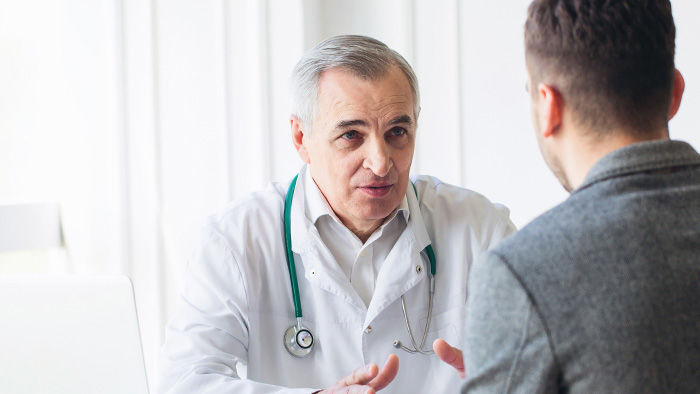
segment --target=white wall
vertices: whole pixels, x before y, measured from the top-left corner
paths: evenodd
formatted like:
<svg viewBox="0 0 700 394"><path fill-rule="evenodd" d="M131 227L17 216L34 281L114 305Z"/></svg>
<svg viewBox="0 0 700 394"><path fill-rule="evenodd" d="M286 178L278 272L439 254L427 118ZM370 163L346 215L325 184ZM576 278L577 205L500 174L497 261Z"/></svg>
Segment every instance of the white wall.
<svg viewBox="0 0 700 394"><path fill-rule="evenodd" d="M684 140L692 144L696 149L700 149L700 133L698 133L698 121L700 121L700 73L700 25L697 20L700 15L700 2L689 0L676 0L671 2L677 31L676 46L676 66L684 76L686 88L682 103L679 112L670 123L671 138Z"/></svg>
<svg viewBox="0 0 700 394"><path fill-rule="evenodd" d="M151 375L165 322L174 309L182 271L199 223L229 200L261 188L269 181L290 179L301 164L291 144L288 121L287 77L299 57L322 39L335 34L365 34L375 36L403 54L415 68L421 85L422 105L414 172L436 175L446 181L471 188L511 208L513 221L520 227L567 196L541 160L531 128L521 34L528 1L404 0L71 0L0 0L0 202L54 201L61 202L66 242L74 273L128 273L135 282L147 361ZM684 139L700 149L700 135L694 130L700 122L700 25L700 3L693 0L672 0L677 27L677 64L686 77L686 95L679 114L671 123L671 137Z"/></svg>

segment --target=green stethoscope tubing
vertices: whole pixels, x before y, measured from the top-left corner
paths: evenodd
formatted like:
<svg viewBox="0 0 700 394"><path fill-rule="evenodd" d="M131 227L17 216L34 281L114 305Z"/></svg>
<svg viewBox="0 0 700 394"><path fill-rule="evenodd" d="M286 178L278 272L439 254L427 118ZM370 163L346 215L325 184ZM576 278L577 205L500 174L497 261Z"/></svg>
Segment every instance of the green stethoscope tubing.
<svg viewBox="0 0 700 394"><path fill-rule="evenodd" d="M284 213L284 225L285 241L286 255L289 271L293 297L296 318L302 318L302 309L300 300L298 284L296 271L291 244L291 226L290 222L291 212L291 207L294 191L298 176L298 173L292 181L286 195Z"/></svg>
<svg viewBox="0 0 700 394"><path fill-rule="evenodd" d="M303 328L301 324L302 310L298 283L291 242L291 207L295 188L298 177L298 173L293 179L286 194L283 219L284 225L284 235L286 254L295 311L295 315L297 319L296 331L292 332L290 335L304 331L308 333L311 338L310 344L294 351L290 349L288 339L285 333L285 343L290 353L298 357L308 354L313 343L313 337L307 329ZM432 246L429 244L422 250L427 256L430 263L430 285L429 316L426 325L424 336L420 346L416 345L406 311L405 300L403 294L401 297L403 310L406 322L407 329L414 347L413 351L402 345L400 341L394 341L394 347L403 349L411 353L417 353L428 354L432 352L422 350L424 345L432 314L432 301L434 290L434 279L436 272L436 260ZM417 189L412 182L414 192L418 198ZM287 331L294 330L293 326Z"/></svg>

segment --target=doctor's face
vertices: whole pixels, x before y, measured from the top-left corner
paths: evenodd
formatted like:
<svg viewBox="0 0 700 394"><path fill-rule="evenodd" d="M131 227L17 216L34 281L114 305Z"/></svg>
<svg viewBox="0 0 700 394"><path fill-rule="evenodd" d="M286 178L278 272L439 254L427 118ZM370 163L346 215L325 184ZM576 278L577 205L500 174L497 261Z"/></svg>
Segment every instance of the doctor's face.
<svg viewBox="0 0 700 394"><path fill-rule="evenodd" d="M302 159L309 165L312 177L336 214L349 229L356 233L368 232L367 237L399 205L406 193L410 168L414 151L417 119L413 109L413 98L408 80L401 70L395 66L384 76L376 80L365 80L338 69L332 69L323 73L320 79L317 103L318 114L309 133L303 133L301 144L296 146Z"/></svg>

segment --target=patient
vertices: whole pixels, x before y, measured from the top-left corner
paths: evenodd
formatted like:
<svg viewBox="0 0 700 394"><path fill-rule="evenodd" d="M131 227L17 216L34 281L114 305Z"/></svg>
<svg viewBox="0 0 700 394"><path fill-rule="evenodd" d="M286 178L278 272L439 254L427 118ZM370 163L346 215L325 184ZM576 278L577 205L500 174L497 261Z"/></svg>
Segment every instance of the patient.
<svg viewBox="0 0 700 394"><path fill-rule="evenodd" d="M470 275L464 350L465 380L462 393L700 393L700 156L689 144L669 139L668 121L679 109L685 81L674 67L675 30L670 1L533 0L525 27L525 43L533 126L545 162L572 196L506 240L475 263ZM443 359L455 353L440 348Z"/></svg>

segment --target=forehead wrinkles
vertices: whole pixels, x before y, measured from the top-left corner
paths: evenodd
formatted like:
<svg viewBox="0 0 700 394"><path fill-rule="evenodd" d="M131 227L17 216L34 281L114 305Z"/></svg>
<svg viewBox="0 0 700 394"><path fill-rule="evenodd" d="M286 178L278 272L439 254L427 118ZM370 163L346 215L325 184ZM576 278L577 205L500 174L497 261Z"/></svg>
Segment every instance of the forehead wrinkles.
<svg viewBox="0 0 700 394"><path fill-rule="evenodd" d="M377 79L370 80L361 78L341 70L331 70L324 72L319 83L318 101L319 107L318 119L339 116L351 116L354 111L359 115L379 117L390 116L385 113L394 111L403 112L413 117L413 97L408 80L400 69L396 68Z"/></svg>
<svg viewBox="0 0 700 394"><path fill-rule="evenodd" d="M370 95L361 95L360 99L342 95L334 95L330 92L330 93L320 108L319 118L324 118L328 122L336 123L340 121L357 120L364 120L373 124L378 123L380 124L388 122L399 116L407 115L415 122L411 100L406 95L398 94L392 94L386 95L379 92L374 92Z"/></svg>
<svg viewBox="0 0 700 394"><path fill-rule="evenodd" d="M411 107L410 102L400 95L386 96L382 100L375 101L365 100L367 101L347 100L339 97L333 100L328 108L335 112L361 112L370 114L377 117L386 116L387 112L402 111L409 111Z"/></svg>
<svg viewBox="0 0 700 394"><path fill-rule="evenodd" d="M357 104L340 104L330 109L327 113L326 120L330 122L330 126L335 126L342 122L357 120L362 121L368 125L376 128L385 126L395 119L405 116L411 119L411 124L415 123L412 113L412 108L406 100L401 101L383 100L386 102L374 103L373 105Z"/></svg>

